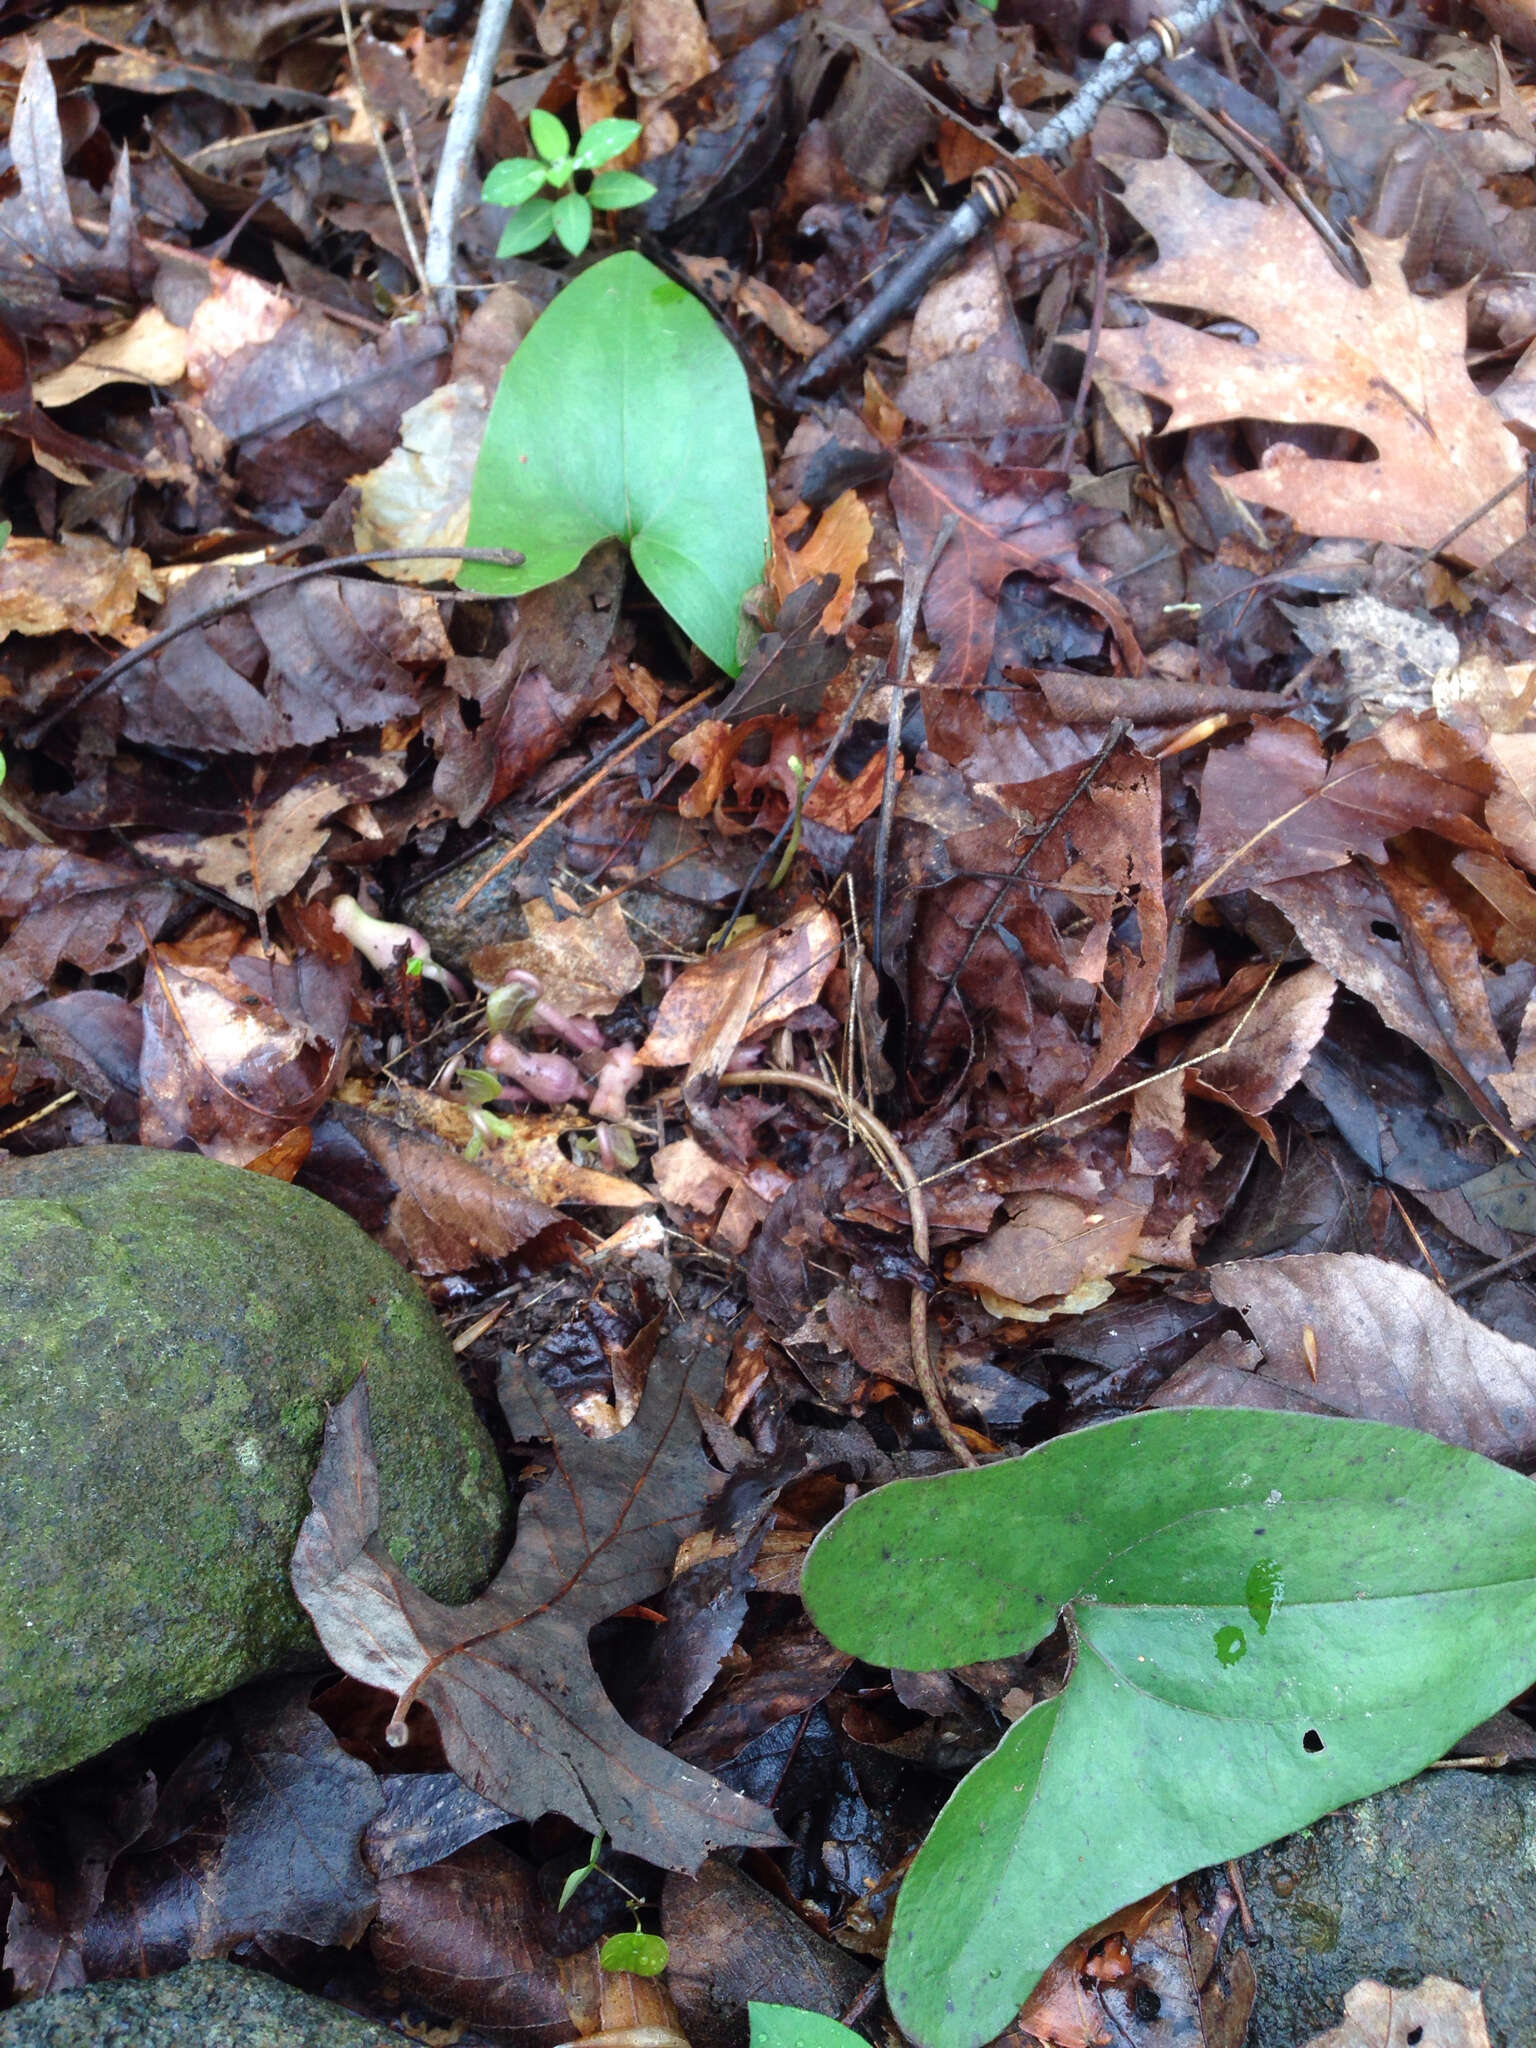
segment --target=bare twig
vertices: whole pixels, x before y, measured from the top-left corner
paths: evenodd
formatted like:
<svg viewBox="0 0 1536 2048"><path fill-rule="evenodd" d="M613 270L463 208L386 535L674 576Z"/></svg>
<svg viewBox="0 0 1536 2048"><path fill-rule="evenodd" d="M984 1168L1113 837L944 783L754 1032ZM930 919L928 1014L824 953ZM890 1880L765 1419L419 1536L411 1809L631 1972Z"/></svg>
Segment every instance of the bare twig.
<svg viewBox="0 0 1536 2048"><path fill-rule="evenodd" d="M425 284L441 315L452 322L457 313L453 281L456 225L463 182L493 84L495 67L511 10L511 0L484 0L462 85L453 108L434 186L424 265Z"/></svg>
<svg viewBox="0 0 1536 2048"><path fill-rule="evenodd" d="M546 832L603 781L611 769L638 751L651 739L680 720L686 713L703 704L717 686L712 685L678 705L634 737L632 741L604 758L601 765L556 805L527 833L491 865L452 906L452 914L459 915L491 881L524 856Z"/></svg>
<svg viewBox="0 0 1536 2048"><path fill-rule="evenodd" d="M931 575L957 529L959 514L953 511L944 515L926 560L912 570L905 581L891 669L893 685L887 720L886 756L875 860L871 961L877 973L883 971L883 934L889 849L893 825L900 737L906 703L906 682L918 612Z"/></svg>
<svg viewBox="0 0 1536 2048"><path fill-rule="evenodd" d="M894 1135L878 1117L829 1081L791 1071L767 1069L730 1071L721 1078L722 1087L787 1087L800 1089L835 1104L873 1153L893 1171L908 1201L914 1253L926 1269L931 1251L926 1207L914 1169ZM910 1287L909 1326L914 1376L941 1440L962 1465L975 1466L979 1461L948 1413L942 1385L929 1348L926 1292L916 1279Z"/></svg>
<svg viewBox="0 0 1536 2048"><path fill-rule="evenodd" d="M303 566L252 590L242 591L206 607L154 635L124 654L70 696L68 700L18 735L16 744L23 749L36 747L61 722L135 667L181 636L209 624L253 602L312 579L343 569L395 561L449 558L516 567L525 559L518 551L456 547L438 542L431 547L377 550L331 558Z"/></svg>
<svg viewBox="0 0 1536 2048"><path fill-rule="evenodd" d="M945 985L913 1055L913 1065L921 1061L945 1007L983 937L987 934L1005 899L1026 874L1037 853L1096 782L1131 726L1126 719L1113 720L1097 753L1088 762L1078 780L1048 820L1033 835L1008 876L1001 882L984 914L971 933L960 959L946 978Z"/></svg>
<svg viewBox="0 0 1536 2048"><path fill-rule="evenodd" d="M869 304L795 376L787 391L790 400L844 368L915 303L926 286L998 219L1017 195L1018 181L1000 164L980 173L968 197L903 261ZM1181 42L1200 32L1221 12L1226 0L1194 0L1168 15L1135 41L1113 47L1079 93L1014 153L1020 159L1063 151L1091 130L1104 103L1145 67L1176 55Z"/></svg>
<svg viewBox="0 0 1536 2048"><path fill-rule="evenodd" d="M421 254L412 225L359 62L349 0L340 0L340 9L346 46L364 117L382 167L387 187L398 218L411 267L424 300L430 298Z"/></svg>

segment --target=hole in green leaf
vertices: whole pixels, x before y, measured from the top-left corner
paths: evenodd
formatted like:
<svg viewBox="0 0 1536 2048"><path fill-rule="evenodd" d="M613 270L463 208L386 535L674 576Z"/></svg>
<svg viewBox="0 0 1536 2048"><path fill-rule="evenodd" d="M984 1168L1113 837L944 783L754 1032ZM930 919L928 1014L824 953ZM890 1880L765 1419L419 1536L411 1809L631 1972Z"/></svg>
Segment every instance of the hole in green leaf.
<svg viewBox="0 0 1536 2048"><path fill-rule="evenodd" d="M1246 1654L1247 1648L1246 1637L1241 1629L1233 1625L1226 1625L1214 1631L1214 1641L1217 1659L1224 1666L1236 1665Z"/></svg>
<svg viewBox="0 0 1536 2048"><path fill-rule="evenodd" d="M1323 1752L1326 1746L1324 1740L1316 1729L1308 1729L1303 1736L1303 1748L1310 1754L1319 1754Z"/></svg>

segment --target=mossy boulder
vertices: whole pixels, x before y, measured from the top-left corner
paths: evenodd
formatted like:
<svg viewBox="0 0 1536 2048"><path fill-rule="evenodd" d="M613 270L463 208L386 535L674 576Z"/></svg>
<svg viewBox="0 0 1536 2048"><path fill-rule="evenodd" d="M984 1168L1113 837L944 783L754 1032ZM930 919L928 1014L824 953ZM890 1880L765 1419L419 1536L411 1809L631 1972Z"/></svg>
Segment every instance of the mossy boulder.
<svg viewBox="0 0 1536 2048"><path fill-rule="evenodd" d="M130 1980L65 1990L0 2015L0 2048L130 2048L400 2048L401 2035L363 2020L339 2006L251 1970L221 1961L196 1963L146 1981Z"/></svg>
<svg viewBox="0 0 1536 2048"><path fill-rule="evenodd" d="M288 1567L321 1446L326 1410L366 1370L380 1470L383 1536L402 1567L440 1600L469 1599L494 1570L503 1549L509 1503L496 1457L421 1288L341 1211L300 1189L190 1154L104 1147L64 1151L0 1167L0 1801L149 1724L263 1674L322 1660L318 1644L289 1584Z"/></svg>

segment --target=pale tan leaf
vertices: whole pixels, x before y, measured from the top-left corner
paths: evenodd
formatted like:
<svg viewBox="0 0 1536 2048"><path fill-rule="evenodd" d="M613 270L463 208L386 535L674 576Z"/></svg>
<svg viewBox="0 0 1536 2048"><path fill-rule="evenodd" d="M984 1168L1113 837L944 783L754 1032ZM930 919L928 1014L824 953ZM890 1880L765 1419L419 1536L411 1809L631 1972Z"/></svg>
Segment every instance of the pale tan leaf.
<svg viewBox="0 0 1536 2048"><path fill-rule="evenodd" d="M1410 1990L1393 1989L1372 1980L1363 1980L1344 1995L1345 2023L1303 2044L1303 2048L1401 2048L1410 2043L1416 2048L1490 2048L1481 1992L1469 1990L1443 1978L1430 1975Z"/></svg>
<svg viewBox="0 0 1536 2048"><path fill-rule="evenodd" d="M179 382L187 370L187 331L171 323L155 306L147 306L124 329L90 345L73 363L34 382L33 399L44 407L61 407L72 403L110 382L128 382L146 386L167 386Z"/></svg>
<svg viewBox="0 0 1536 2048"><path fill-rule="evenodd" d="M95 536L68 531L57 541L14 535L0 554L0 642L13 632L31 637L69 631L130 643L135 633L135 608L141 595L158 602L162 594L147 555L137 548L120 549Z"/></svg>

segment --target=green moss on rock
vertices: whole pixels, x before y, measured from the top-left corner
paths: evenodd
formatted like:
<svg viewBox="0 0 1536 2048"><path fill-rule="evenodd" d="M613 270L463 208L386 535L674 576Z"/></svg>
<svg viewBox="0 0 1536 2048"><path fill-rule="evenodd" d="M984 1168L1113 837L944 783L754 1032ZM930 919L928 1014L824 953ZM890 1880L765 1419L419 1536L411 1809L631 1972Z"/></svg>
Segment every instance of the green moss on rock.
<svg viewBox="0 0 1536 2048"><path fill-rule="evenodd" d="M0 1800L162 1717L320 1652L288 1581L288 1566L320 1448L325 1410L366 1370L379 1458L383 1535L401 1566L440 1600L469 1599L498 1564L509 1507L498 1464L424 1294L387 1254L334 1206L283 1183L187 1154L105 1146L60 1152L0 1167Z"/></svg>

